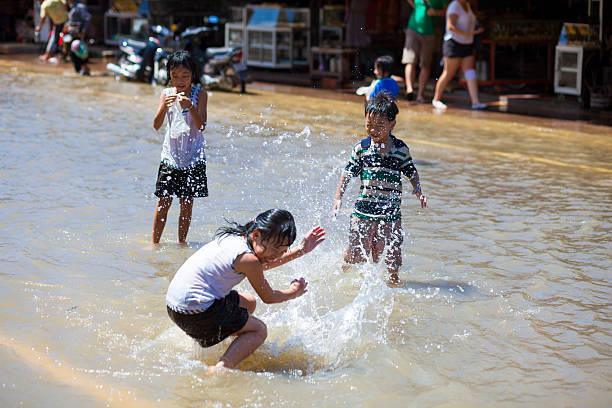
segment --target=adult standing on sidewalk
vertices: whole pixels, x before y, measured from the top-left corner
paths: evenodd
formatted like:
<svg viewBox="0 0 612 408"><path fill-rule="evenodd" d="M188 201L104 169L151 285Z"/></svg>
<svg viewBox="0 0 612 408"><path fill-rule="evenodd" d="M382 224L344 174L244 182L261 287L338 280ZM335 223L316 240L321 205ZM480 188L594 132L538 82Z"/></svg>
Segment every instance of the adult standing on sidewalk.
<svg viewBox="0 0 612 408"><path fill-rule="evenodd" d="M430 69L433 53L436 47L435 27L437 18L445 15L446 6L450 0L406 0L412 6L413 11L410 17L406 31L405 43L403 51L402 62L405 66L406 99L411 100L414 98L414 89L413 85L416 74L416 65L418 60L420 69L419 78L419 86L416 99L417 102L424 102L423 93L430 73Z"/></svg>
<svg viewBox="0 0 612 408"><path fill-rule="evenodd" d="M53 30L49 37L49 40L44 55L39 57L44 61L48 61L56 52L60 34L66 21L68 20L68 12L65 0L42 0L40 15L41 17L40 25L36 27L35 31L39 32L45 21L48 16L50 18Z"/></svg>
<svg viewBox="0 0 612 408"><path fill-rule="evenodd" d="M474 36L483 32L483 27L476 29L476 18L471 8L468 0L453 0L448 7L446 13L446 29L443 46L444 67L443 72L437 81L434 98L431 104L437 109L444 110L448 107L440 100L446 87L456 73L460 67L466 81L473 109L483 109L487 105L480 103L478 96L478 86L476 76L474 50L473 44Z"/></svg>

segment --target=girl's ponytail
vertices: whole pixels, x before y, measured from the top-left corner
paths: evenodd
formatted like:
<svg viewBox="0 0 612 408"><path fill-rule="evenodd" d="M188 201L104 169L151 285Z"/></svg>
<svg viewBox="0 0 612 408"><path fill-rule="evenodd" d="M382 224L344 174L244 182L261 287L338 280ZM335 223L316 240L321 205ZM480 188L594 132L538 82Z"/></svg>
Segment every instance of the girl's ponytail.
<svg viewBox="0 0 612 408"><path fill-rule="evenodd" d="M237 235L247 237L254 230L259 230L262 234L263 240L273 240L279 243L290 245L295 241L296 235L296 228L293 216L289 211L276 209L271 209L260 214L254 219L242 225L225 219L229 225L221 227L217 230L216 237L223 237L229 235Z"/></svg>

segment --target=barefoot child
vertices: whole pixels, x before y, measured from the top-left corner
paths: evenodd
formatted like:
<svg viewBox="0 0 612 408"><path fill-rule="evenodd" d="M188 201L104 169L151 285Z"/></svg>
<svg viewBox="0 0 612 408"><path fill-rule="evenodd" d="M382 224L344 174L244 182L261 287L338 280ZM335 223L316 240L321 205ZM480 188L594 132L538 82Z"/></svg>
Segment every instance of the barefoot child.
<svg viewBox="0 0 612 408"><path fill-rule="evenodd" d="M179 50L170 56L167 66L173 88L167 88L162 91L158 109L152 126L158 131L167 117L168 123L165 134L158 173L155 194L159 199L155 212L152 239L153 244L159 243L166 223L168 211L172 203L172 195L180 198L180 213L178 231L178 243L184 243L190 226L194 197L208 197L206 170L205 141L202 133L206 124L207 92L191 84L197 79L197 63L187 51ZM181 108L173 108L177 100Z"/></svg>
<svg viewBox="0 0 612 408"><path fill-rule="evenodd" d="M183 264L170 283L166 298L168 315L184 332L194 339L203 347L210 347L230 336L236 337L215 366L233 368L257 349L264 341L267 335L266 324L252 315L256 306L256 299L249 293L238 292L232 289L246 277L262 301L267 304L283 302L303 295L306 291L307 283L304 278L294 279L286 290L274 290L264 277L264 271L291 261L311 251L324 240L324 230L320 227L313 228L305 237L299 247L289 250L296 237L296 229L293 217L288 211L273 209L262 213L242 226L236 223L219 229L215 240L202 247Z"/></svg>
<svg viewBox="0 0 612 408"><path fill-rule="evenodd" d="M392 283L399 283L398 270L402 263L401 246L403 241L400 210L402 191L401 175L408 177L413 187L412 193L419 199L422 207L426 207L426 199L421 190L418 173L413 164L409 150L405 143L391 134L396 122L395 118L398 112L398 108L389 95L379 94L367 102L365 108L365 128L369 136L354 146L348 163L340 179L333 208L334 213L340 209L344 193L351 178L359 176L361 180L361 193L355 204L355 209L351 217L349 242L344 254L344 261L349 264L365 262L370 254L376 263L386 249L386 255L384 261L390 274L389 278Z"/></svg>

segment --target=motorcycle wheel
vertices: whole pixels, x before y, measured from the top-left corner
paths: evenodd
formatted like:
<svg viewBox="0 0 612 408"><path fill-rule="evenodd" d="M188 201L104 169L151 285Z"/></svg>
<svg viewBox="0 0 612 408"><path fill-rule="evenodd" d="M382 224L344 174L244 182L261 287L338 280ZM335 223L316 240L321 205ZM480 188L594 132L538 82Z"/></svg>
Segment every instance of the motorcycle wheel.
<svg viewBox="0 0 612 408"><path fill-rule="evenodd" d="M152 83L160 85L165 86L169 83L169 74L167 66L168 60L167 58L161 58L161 59L154 61L153 73L152 78Z"/></svg>

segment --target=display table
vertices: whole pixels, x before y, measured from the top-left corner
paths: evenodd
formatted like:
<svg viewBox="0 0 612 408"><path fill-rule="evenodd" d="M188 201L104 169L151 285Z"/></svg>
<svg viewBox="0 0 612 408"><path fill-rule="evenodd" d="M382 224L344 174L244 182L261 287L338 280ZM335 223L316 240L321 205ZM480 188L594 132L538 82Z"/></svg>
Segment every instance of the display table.
<svg viewBox="0 0 612 408"><path fill-rule="evenodd" d="M357 64L358 49L352 48L329 47L311 47L310 66L310 71L311 79L316 79L328 77L337 78L337 86L340 87L345 79L349 78L351 74L351 64Z"/></svg>

